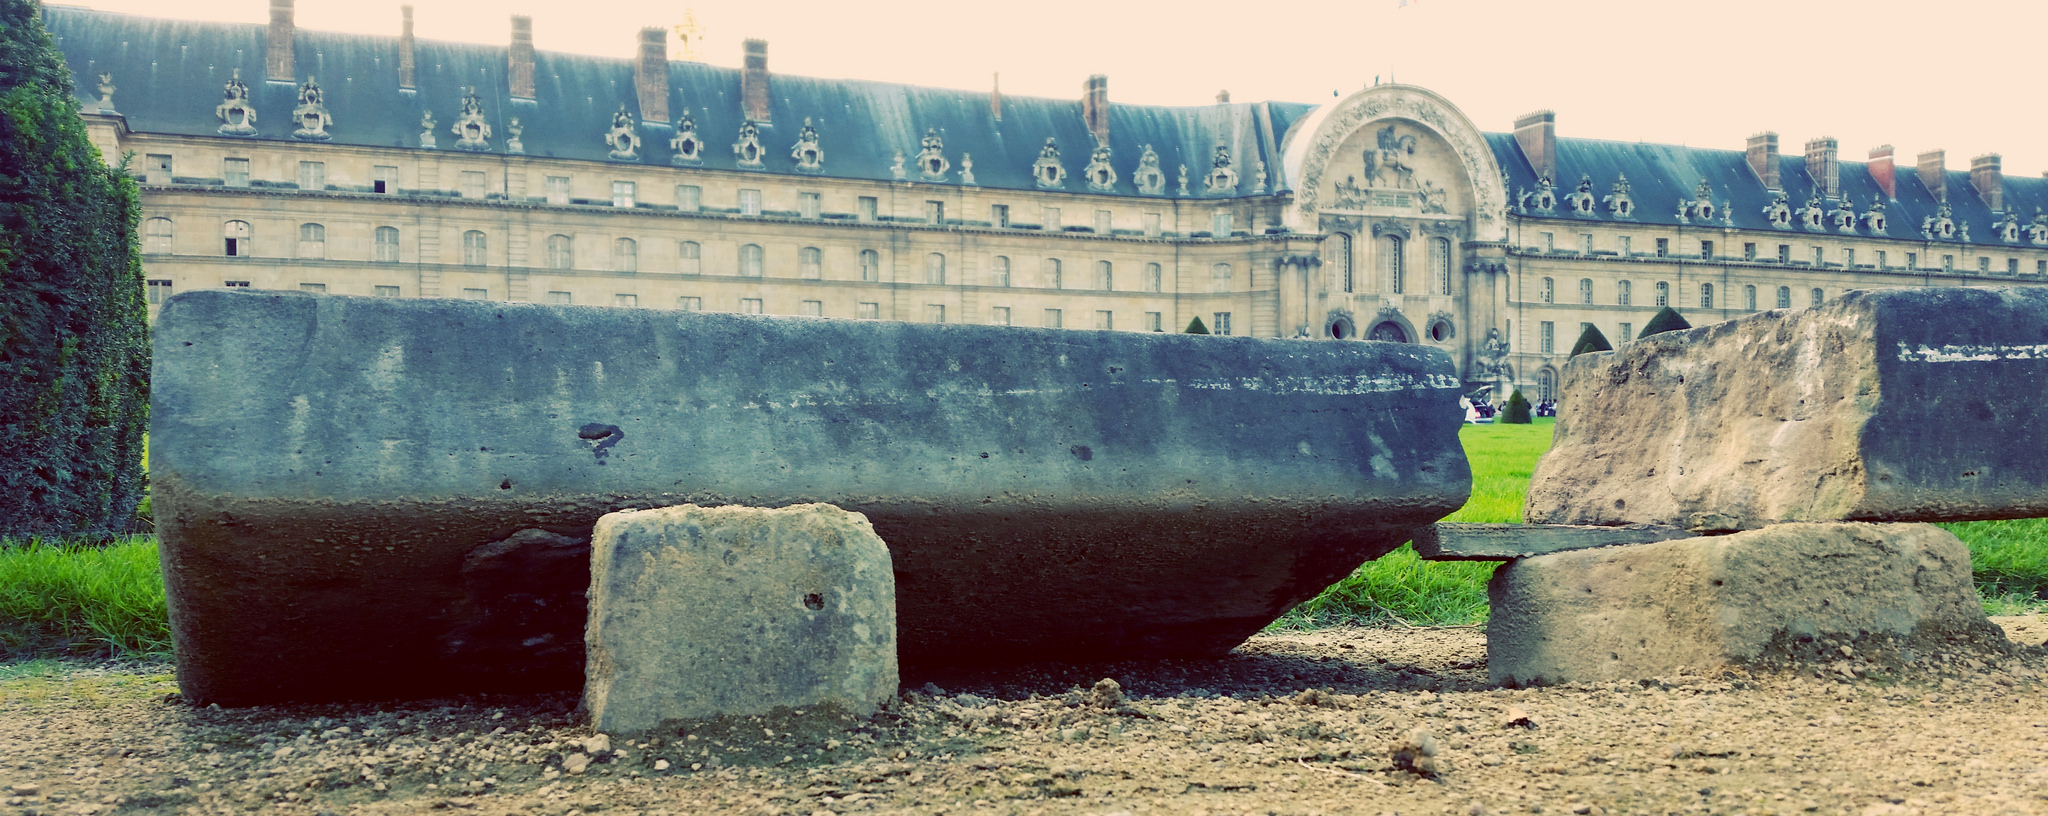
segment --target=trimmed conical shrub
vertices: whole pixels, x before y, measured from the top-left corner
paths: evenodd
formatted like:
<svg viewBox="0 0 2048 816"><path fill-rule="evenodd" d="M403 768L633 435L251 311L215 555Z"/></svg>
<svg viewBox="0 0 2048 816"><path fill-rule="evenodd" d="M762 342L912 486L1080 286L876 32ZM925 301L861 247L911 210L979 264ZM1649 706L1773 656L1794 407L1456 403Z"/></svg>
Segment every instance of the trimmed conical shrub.
<svg viewBox="0 0 2048 816"><path fill-rule="evenodd" d="M1531 404L1518 389L1511 393L1503 408L1499 422L1503 424L1531 424Z"/></svg>
<svg viewBox="0 0 2048 816"><path fill-rule="evenodd" d="M1662 333L1692 328L1688 322L1673 308L1667 306L1660 309L1638 335L1638 339Z"/></svg>
<svg viewBox="0 0 2048 816"><path fill-rule="evenodd" d="M141 266L137 249L139 194L124 168L108 168L88 136L73 96L74 81L44 27L36 0L0 0L0 117L0 452L0 536L102 536L126 531L143 494L142 449L147 417L150 356Z"/></svg>
<svg viewBox="0 0 2048 816"><path fill-rule="evenodd" d="M1574 344L1569 356L1574 357L1590 352L1611 351L1613 347L1596 326L1589 324L1585 330Z"/></svg>
<svg viewBox="0 0 2048 816"><path fill-rule="evenodd" d="M1193 318L1184 331L1184 333L1191 334L1207 335L1211 333L1198 316Z"/></svg>

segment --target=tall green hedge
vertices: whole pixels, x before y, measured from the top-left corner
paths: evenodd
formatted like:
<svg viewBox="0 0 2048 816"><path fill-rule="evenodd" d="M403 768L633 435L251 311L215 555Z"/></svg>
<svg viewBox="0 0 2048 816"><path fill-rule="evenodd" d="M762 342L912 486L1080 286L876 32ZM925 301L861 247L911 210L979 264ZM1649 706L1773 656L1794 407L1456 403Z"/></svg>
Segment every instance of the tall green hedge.
<svg viewBox="0 0 2048 816"><path fill-rule="evenodd" d="M1638 338L1646 338L1657 334L1693 328L1673 307L1665 306L1658 311L1639 333Z"/></svg>
<svg viewBox="0 0 2048 816"><path fill-rule="evenodd" d="M124 531L145 489L141 458L148 406L149 350L141 266L137 249L139 195L125 168L108 168L88 136L72 92L73 79L44 29L35 0L0 0L0 537L58 534L94 536Z"/></svg>
<svg viewBox="0 0 2048 816"><path fill-rule="evenodd" d="M1517 388L1511 394L1503 407L1498 422L1502 424L1532 424L1531 411L1531 404Z"/></svg>

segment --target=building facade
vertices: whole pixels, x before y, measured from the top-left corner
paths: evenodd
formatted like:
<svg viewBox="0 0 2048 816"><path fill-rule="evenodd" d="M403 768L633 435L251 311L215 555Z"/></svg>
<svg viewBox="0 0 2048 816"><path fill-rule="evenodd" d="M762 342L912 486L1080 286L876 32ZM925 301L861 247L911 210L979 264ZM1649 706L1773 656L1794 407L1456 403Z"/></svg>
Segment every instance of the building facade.
<svg viewBox="0 0 2048 816"><path fill-rule="evenodd" d="M742 69L668 60L662 30L645 29L631 60L535 52L527 19L514 17L507 48L414 41L407 8L398 37L370 37L297 30L291 0L272 0L269 26L167 21L51 5L43 17L79 82L80 107L104 156L127 158L142 187L149 302L194 287L244 286L372 296L433 297L1120 331L1179 331L1197 318L1217 334L1420 343L1448 350L1472 389L1513 385L1547 398L1572 343L1589 324L1619 343L1667 304L1698 325L1774 308L1804 308L1857 288L2048 283L2048 178L2005 178L1996 155L1951 172L1937 150L1900 174L1887 145L1852 163L1825 137L1783 156L1773 133L1728 151L1557 137L1554 113L1529 114L1507 132L1483 132L1448 100L1418 86L1378 85L1324 105L1219 102L1197 107L1111 105L1105 77L1090 77L1075 101L770 74L765 43L749 41Z"/></svg>

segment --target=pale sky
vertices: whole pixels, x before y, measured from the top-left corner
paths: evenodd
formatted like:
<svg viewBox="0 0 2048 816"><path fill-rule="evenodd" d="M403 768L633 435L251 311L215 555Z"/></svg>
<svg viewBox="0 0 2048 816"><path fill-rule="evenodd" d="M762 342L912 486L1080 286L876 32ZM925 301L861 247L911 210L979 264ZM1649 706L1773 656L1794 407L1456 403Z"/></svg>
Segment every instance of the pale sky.
<svg viewBox="0 0 2048 816"><path fill-rule="evenodd" d="M704 31L704 62L737 66L744 38L767 39L771 72L984 90L998 71L1004 93L1076 99L1088 74L1107 73L1112 103L1206 105L1224 88L1238 101L1326 102L1381 78L1421 85L1445 95L1485 131L1508 131L1517 115L1542 107L1557 111L1559 135L1740 149L1752 132L1776 130L1784 153L1798 155L1809 137L1835 136L1845 160L1862 161L1874 145L1894 144L1903 169L1925 150L1946 149L1949 169L1966 170L1973 155L2001 153L2007 177L2038 176L2048 168L2048 109L2041 78L2048 47L2048 5L2035 0L1707 0L1407 0L1389 0L1150 3L1050 0L998 4L892 0L604 0L586 3L557 0L414 0L416 37L504 45L512 13L533 16L537 49L629 57L641 26L673 27L691 7ZM373 0L297 0L296 21L301 28L396 35L400 3ZM260 23L268 20L268 0L71 0L87 7L152 16Z"/></svg>

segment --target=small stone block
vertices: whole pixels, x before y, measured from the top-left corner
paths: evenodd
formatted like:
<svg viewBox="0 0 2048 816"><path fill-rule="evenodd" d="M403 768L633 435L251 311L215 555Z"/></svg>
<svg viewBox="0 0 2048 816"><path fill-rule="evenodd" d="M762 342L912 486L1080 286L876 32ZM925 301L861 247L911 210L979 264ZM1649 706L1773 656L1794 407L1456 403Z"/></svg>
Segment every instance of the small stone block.
<svg viewBox="0 0 2048 816"><path fill-rule="evenodd" d="M776 508L683 506L603 515L594 531L584 701L595 729L608 734L644 733L672 720L763 714L775 709L833 705L865 716L898 691L895 589L890 553L864 516L825 503Z"/></svg>
<svg viewBox="0 0 2048 816"><path fill-rule="evenodd" d="M1510 687L1633 680L1805 659L1805 646L1819 640L1858 644L1858 654L1933 653L1958 642L2003 644L2003 637L1985 616L1971 577L1969 550L1954 535L1928 524L1792 523L1724 536L1697 537L1625 547L1557 553L1512 561L1497 569L1489 586L1488 663L1492 681Z"/></svg>
<svg viewBox="0 0 2048 816"><path fill-rule="evenodd" d="M1691 537L1694 533L1675 527L1654 525L1594 526L1582 525L1439 523L1415 531L1411 549L1423 560L1449 561L1462 560L1499 561L1558 552L1645 543Z"/></svg>

